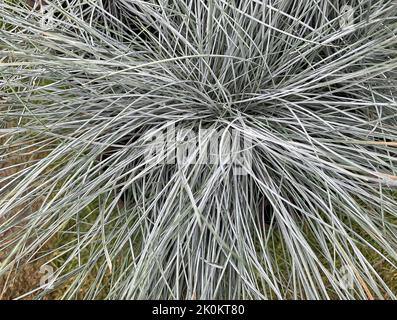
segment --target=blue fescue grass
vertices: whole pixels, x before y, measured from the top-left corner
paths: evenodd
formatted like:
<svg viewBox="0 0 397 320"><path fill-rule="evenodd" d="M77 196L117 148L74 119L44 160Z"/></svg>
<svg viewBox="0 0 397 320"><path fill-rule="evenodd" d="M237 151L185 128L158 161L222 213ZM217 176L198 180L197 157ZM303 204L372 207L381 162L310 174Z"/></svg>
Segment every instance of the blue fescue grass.
<svg viewBox="0 0 397 320"><path fill-rule="evenodd" d="M10 125L0 130L3 174L10 165L5 160L17 152L31 155L20 170L10 175L0 175L0 234L16 227L15 231L0 240L0 249L10 252L0 266L0 274L7 274L36 254L45 243L59 236L48 259L55 267L55 289L65 286L60 298L72 298L84 291L82 298L162 299L349 299L396 298L388 278L378 270L380 260L390 270L395 270L397 241L396 219L397 201L393 194L397 185L396 160L397 133L396 72L397 63L396 6L392 0L349 1L352 17L342 14L345 1L203 1L55 0L40 9L5 1L0 4L1 87L5 101L1 106L0 115ZM198 133L212 128L223 137L229 130L240 133L233 146L248 140L253 143L243 154L252 161L242 167L243 174L236 175L229 163L210 164L167 162L181 144L167 143L161 156L144 153L152 138L173 126ZM194 147L199 155L212 133ZM37 290L39 297L50 292Z"/></svg>

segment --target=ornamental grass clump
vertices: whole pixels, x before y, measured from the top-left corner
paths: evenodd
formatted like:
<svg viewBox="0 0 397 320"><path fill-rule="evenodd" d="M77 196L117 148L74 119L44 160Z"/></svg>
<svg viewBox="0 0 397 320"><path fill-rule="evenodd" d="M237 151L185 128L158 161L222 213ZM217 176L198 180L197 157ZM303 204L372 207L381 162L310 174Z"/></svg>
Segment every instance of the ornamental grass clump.
<svg viewBox="0 0 397 320"><path fill-rule="evenodd" d="M158 0L141 1L123 0L49 0L33 3L5 0L0 3L0 151L0 251L6 253L0 264L0 276L10 279L24 266L40 258L53 272L46 283L26 291L39 298L56 293L58 298L157 299L360 299L396 298L396 293L377 267L379 262L395 269L397 258L397 26L397 6L393 0L316 1Z"/></svg>

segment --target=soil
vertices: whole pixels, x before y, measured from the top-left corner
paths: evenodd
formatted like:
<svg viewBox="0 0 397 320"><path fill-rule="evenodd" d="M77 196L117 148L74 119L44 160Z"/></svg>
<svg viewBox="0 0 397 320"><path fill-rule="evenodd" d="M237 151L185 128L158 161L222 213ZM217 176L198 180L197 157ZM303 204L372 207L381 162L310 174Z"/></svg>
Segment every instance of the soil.
<svg viewBox="0 0 397 320"><path fill-rule="evenodd" d="M19 269L17 267L8 274L0 277L0 300L4 300L15 299L26 293L30 292L40 285L40 279L44 275L40 273L40 267L45 262L41 260L37 260L31 263L23 264ZM22 163L27 160L22 157L20 157L11 161L0 157L0 179L9 176L19 171L23 166L10 168L11 164L16 165L14 164ZM0 234L0 243L6 241L7 237L14 231L12 229ZM6 258L9 250L0 251L0 265ZM33 295L27 295L22 299L31 299ZM38 203L32 204L31 210L40 204ZM4 140L0 138L0 146L4 144ZM6 217L0 218L0 226ZM0 188L4 186L0 181ZM0 149L0 154L5 151ZM8 213L12 215L12 212Z"/></svg>

